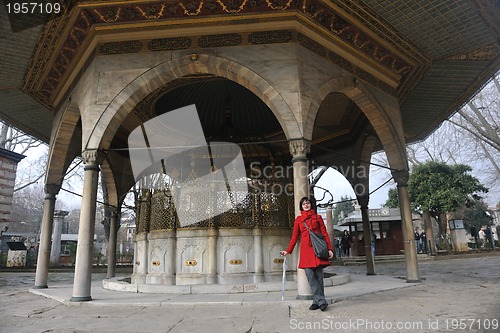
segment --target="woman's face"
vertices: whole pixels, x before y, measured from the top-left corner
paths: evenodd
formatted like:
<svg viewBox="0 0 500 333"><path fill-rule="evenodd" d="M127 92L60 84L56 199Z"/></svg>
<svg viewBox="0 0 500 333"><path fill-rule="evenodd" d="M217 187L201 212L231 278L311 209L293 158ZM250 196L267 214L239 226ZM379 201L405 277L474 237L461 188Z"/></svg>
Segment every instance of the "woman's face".
<svg viewBox="0 0 500 333"><path fill-rule="evenodd" d="M311 202L307 200L304 200L302 204L302 207L303 211L309 211L311 208Z"/></svg>

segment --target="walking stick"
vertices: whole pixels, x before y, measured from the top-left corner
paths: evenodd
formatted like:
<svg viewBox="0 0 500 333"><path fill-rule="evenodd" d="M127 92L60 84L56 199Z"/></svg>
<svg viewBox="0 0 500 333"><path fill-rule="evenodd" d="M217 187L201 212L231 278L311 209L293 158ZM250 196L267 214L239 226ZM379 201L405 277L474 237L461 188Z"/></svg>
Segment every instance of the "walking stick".
<svg viewBox="0 0 500 333"><path fill-rule="evenodd" d="M285 281L286 283L286 256L284 257L283 266L282 284L282 293L281 300L284 301Z"/></svg>

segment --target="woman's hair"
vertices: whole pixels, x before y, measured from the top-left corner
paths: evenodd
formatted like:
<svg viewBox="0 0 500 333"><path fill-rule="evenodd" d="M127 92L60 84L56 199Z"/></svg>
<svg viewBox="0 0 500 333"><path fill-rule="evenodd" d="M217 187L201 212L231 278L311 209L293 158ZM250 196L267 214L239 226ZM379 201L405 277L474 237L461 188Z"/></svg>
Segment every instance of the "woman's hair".
<svg viewBox="0 0 500 333"><path fill-rule="evenodd" d="M313 199L312 201L309 197L302 197L300 200L299 207L300 211L303 211L303 209L302 205L304 201L309 201L311 204L311 209L315 209L314 203Z"/></svg>

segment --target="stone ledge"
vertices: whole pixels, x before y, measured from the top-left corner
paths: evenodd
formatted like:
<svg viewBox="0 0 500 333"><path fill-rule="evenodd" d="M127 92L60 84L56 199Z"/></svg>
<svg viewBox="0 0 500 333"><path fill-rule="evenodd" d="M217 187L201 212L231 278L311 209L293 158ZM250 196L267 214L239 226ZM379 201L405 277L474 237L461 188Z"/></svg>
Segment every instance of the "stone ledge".
<svg viewBox="0 0 500 333"><path fill-rule="evenodd" d="M133 284L125 282L123 277L117 277L103 280L103 288L107 290L126 292L139 293L172 294L224 294L251 293L281 291L282 287L282 282L268 282L245 284L227 284L223 285L219 284L206 285L164 285L142 284ZM341 285L351 282L350 275L340 275L329 277L324 279L324 286L327 287ZM297 290L297 281L286 281L285 286L285 290Z"/></svg>

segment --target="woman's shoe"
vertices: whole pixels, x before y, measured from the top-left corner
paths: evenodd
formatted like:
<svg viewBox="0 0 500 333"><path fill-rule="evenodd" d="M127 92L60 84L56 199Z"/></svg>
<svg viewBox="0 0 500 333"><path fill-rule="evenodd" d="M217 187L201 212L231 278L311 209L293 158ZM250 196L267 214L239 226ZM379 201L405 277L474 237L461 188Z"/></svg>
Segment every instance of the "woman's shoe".
<svg viewBox="0 0 500 333"><path fill-rule="evenodd" d="M320 309L320 306L316 305L318 304L313 303L309 308L309 310L315 310Z"/></svg>
<svg viewBox="0 0 500 333"><path fill-rule="evenodd" d="M326 304L322 304L319 308L322 310L320 311L325 311L327 308L328 304L324 303Z"/></svg>

